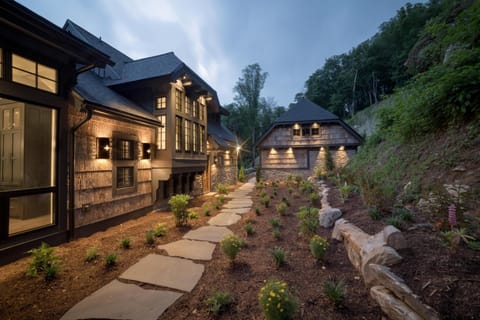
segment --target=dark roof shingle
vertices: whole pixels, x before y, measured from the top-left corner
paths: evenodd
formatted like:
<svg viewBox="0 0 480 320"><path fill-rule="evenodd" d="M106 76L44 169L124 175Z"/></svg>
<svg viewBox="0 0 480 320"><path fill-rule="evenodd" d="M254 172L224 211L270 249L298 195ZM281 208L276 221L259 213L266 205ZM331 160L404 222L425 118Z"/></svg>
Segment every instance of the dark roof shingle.
<svg viewBox="0 0 480 320"><path fill-rule="evenodd" d="M289 105L289 110L280 116L274 123L275 124L302 122L322 121L333 120L338 120L339 118L334 114L319 106L309 100L305 98L300 98L297 103L293 103Z"/></svg>

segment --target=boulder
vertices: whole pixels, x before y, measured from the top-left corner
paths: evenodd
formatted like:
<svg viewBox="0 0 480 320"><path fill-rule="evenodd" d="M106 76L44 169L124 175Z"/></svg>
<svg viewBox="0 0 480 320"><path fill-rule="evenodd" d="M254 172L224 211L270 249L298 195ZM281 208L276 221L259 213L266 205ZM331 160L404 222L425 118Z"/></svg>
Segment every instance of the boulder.
<svg viewBox="0 0 480 320"><path fill-rule="evenodd" d="M387 315L389 319L396 320L423 320L423 318L416 313L404 303L400 300L395 297L388 289L383 286L375 286L370 289L370 294L373 299L379 304L383 312Z"/></svg>
<svg viewBox="0 0 480 320"><path fill-rule="evenodd" d="M403 258L398 254L396 250L388 246L379 246L377 247L372 247L369 251L363 250L361 252L361 274L363 275L364 281L367 286L371 286L374 281L374 272L372 272L370 265L373 264L377 264L389 266L399 263Z"/></svg>
<svg viewBox="0 0 480 320"><path fill-rule="evenodd" d="M326 228L331 228L337 220L341 217L342 213L340 209L336 208L330 208L324 209L322 208L319 213L319 217L320 225Z"/></svg>
<svg viewBox="0 0 480 320"><path fill-rule="evenodd" d="M391 225L387 226L383 229L383 236L387 245L395 249L395 250L399 250L404 249L408 247L407 242L401 231L395 227Z"/></svg>
<svg viewBox="0 0 480 320"><path fill-rule="evenodd" d="M417 295L415 295L402 279L392 272L390 268L377 264L370 264L369 267L372 278L371 285L381 285L389 290L398 298L406 304L424 319L429 319L436 320L440 318L437 312L429 306L422 303Z"/></svg>

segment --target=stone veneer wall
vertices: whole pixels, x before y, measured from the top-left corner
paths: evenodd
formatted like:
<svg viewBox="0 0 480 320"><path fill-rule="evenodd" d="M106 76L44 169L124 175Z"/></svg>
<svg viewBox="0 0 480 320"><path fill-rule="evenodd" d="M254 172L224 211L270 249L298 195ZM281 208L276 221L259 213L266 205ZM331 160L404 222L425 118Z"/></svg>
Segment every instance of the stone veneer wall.
<svg viewBox="0 0 480 320"><path fill-rule="evenodd" d="M212 191L215 191L215 187L219 184L221 183L230 185L235 184L236 184L237 180L238 173L237 172L237 167L236 165L226 166L220 166L212 165L211 172L211 187Z"/></svg>
<svg viewBox="0 0 480 320"><path fill-rule="evenodd" d="M141 148L141 143L154 143L155 130L150 127L93 115L91 119L82 126L76 133L75 186L75 226L78 227L90 224L152 206L152 177L150 160L140 160ZM110 159L96 159L97 150L96 143L96 137L103 137L112 139L114 132L129 135L137 142L138 149L134 151L138 156L132 161L136 168L136 190L126 194L115 195L113 188L113 178L114 160ZM84 113L74 112L71 107L69 115L69 121L70 127L79 122L85 117Z"/></svg>

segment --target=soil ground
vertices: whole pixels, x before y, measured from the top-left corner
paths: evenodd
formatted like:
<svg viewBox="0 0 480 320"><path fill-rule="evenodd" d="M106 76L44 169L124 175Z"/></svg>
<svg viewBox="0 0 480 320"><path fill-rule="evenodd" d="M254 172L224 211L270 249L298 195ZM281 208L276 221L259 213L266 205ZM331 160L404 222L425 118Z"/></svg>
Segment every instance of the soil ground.
<svg viewBox="0 0 480 320"><path fill-rule="evenodd" d="M162 315L159 319L213 319L205 303L212 292L219 290L232 292L235 303L217 319L263 319L257 299L257 295L265 279L276 278L286 281L291 291L301 301L296 319L380 319L382 315L380 308L375 305L358 273L349 262L343 244L329 238L332 231L321 228L317 233L330 240L325 262L316 262L310 254L307 238L299 234L298 219L295 214L301 206L310 206L309 199L297 190L290 194L285 184L280 183L277 195L271 199L269 209L260 204L260 198L254 190L252 211L243 215L241 220L229 228L245 240L246 246L239 254L234 265L223 255L218 244L211 261L205 263L205 273L192 292L184 295ZM213 204L214 198L205 196L193 199L190 211L198 212L198 219L190 220L190 228L178 229L170 212L153 212L143 217L78 240L58 246L55 252L61 258L62 268L57 278L47 283L41 277L29 278L24 275L30 258L26 257L10 264L0 267L0 319L58 319L77 302L117 277L130 266L149 253L163 253L155 246L178 240L189 230L206 224L210 217L203 214L201 207L204 203L210 206L212 217L218 213ZM405 260L393 268L421 298L425 302L440 312L443 319L477 319L480 314L480 254L461 245L454 252L443 246L436 231L420 228L409 231L407 225L404 232L411 248L401 253ZM332 206L342 208L345 217L370 234L378 233L383 227L382 222L370 218L358 195L354 195L344 203L340 202L338 192L334 187L328 196ZM328 279L342 279L347 287L345 304L342 308L335 308L323 294L322 285ZM157 238L154 246L145 245L145 232L161 222L167 223L169 230L166 236ZM286 265L277 269L271 255L271 249L279 245L288 252ZM103 256L116 251L119 255L118 265L112 269L105 268ZM284 196L291 202L286 216L280 216L274 208ZM98 245L100 256L95 262L85 263L86 250ZM278 241L273 236L270 221L273 217L280 219L282 225ZM252 221L256 232L248 237L243 229L247 220ZM126 237L131 238L132 248L125 250L120 247L120 241ZM262 215L256 216L254 208L259 208ZM272 187L266 187L267 194L272 194Z"/></svg>

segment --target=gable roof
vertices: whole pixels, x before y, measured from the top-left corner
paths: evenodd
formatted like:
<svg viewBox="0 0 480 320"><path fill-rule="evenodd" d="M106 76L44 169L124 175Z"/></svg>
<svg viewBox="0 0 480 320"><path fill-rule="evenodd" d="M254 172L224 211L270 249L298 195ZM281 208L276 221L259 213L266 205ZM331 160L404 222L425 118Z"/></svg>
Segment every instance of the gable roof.
<svg viewBox="0 0 480 320"><path fill-rule="evenodd" d="M298 123L307 122L318 121L339 120L338 116L337 116L307 99L305 98L300 98L297 103L293 103L289 105L289 109L276 120L273 124L279 124Z"/></svg>
<svg viewBox="0 0 480 320"><path fill-rule="evenodd" d="M235 148L237 144L237 140L235 135L227 128L221 123L216 121L213 121L208 123L207 129L207 133L217 142L219 146L226 148Z"/></svg>

